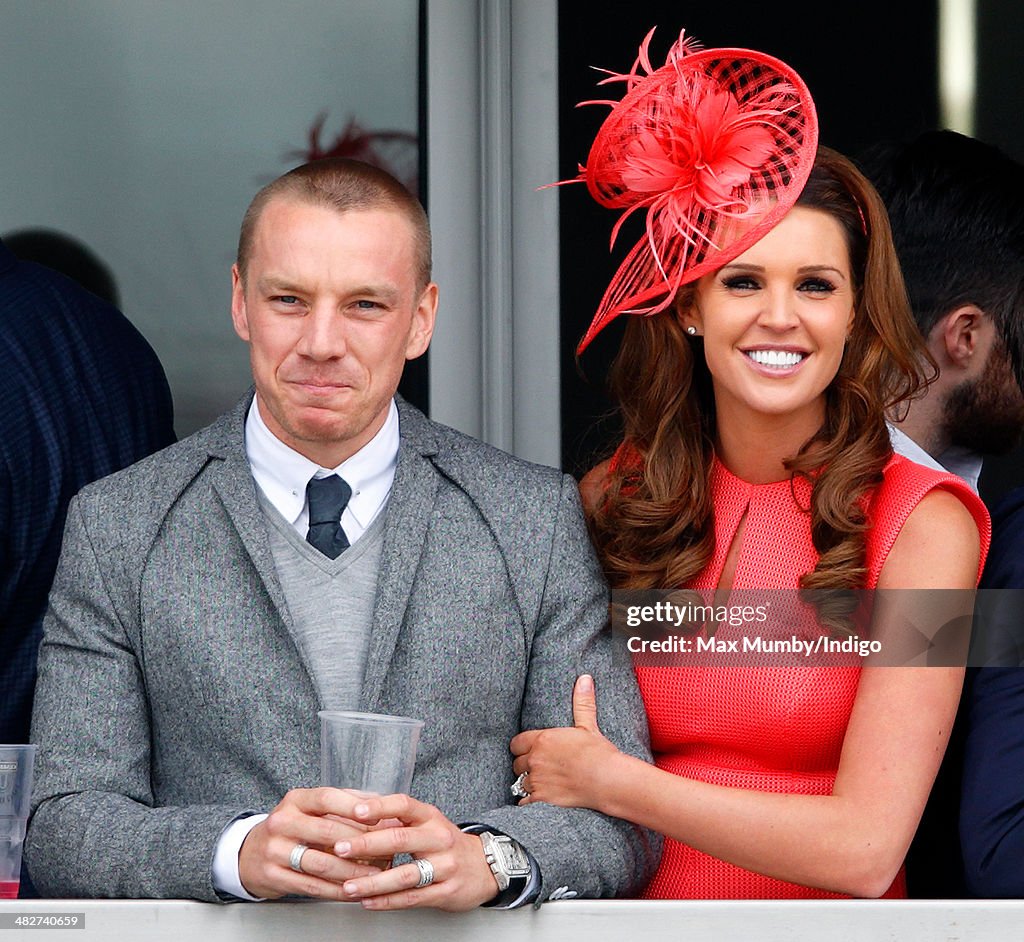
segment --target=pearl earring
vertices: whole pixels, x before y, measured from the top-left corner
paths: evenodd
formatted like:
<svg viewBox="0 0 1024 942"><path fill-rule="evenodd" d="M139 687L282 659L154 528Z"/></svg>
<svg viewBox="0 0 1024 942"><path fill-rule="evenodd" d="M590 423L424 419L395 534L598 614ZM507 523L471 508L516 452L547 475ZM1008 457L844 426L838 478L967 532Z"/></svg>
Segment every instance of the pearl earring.
<svg viewBox="0 0 1024 942"><path fill-rule="evenodd" d="M686 328L686 333L691 336L697 336L697 331L696 327L691 325Z"/></svg>

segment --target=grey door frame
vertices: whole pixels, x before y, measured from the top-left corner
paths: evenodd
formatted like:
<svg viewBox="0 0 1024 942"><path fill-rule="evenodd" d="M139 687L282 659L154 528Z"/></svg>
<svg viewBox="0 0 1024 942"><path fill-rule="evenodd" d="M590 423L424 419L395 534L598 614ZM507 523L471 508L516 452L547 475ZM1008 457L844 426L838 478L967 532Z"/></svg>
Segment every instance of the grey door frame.
<svg viewBox="0 0 1024 942"><path fill-rule="evenodd" d="M560 463L558 193L537 188L558 179L557 10L556 0L427 0L427 190L434 241L435 277L442 291L438 325L431 348L430 395L432 417L525 458L556 466Z"/></svg>

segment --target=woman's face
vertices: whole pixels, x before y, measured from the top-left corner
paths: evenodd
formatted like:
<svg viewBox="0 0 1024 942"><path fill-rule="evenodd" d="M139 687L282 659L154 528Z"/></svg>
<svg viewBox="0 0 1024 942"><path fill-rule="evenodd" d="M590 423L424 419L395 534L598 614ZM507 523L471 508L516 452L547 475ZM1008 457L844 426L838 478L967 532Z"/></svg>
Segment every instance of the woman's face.
<svg viewBox="0 0 1024 942"><path fill-rule="evenodd" d="M791 210L774 229L734 261L697 281L691 307L680 315L684 326L694 326L703 335L705 355L712 380L719 423L730 421L750 422L767 416L806 419L810 436L824 421L824 392L838 372L847 336L853 323L855 295L848 249L840 224L826 212L799 206Z"/></svg>

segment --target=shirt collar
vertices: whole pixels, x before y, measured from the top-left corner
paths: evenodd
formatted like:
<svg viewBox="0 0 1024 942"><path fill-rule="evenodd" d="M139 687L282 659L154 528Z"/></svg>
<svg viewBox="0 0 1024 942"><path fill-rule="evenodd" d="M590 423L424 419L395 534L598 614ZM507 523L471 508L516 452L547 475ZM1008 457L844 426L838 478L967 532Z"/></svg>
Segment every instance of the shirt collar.
<svg viewBox="0 0 1024 942"><path fill-rule="evenodd" d="M978 494L978 484L983 465L983 457L976 452L961 446L952 446L938 456L939 463L950 472L962 478L974 492Z"/></svg>
<svg viewBox="0 0 1024 942"><path fill-rule="evenodd" d="M307 484L311 478L338 474L350 485L352 493L347 509L363 529L367 528L386 501L394 479L399 447L399 418L395 402L391 401L385 423L372 440L334 469L323 468L285 444L272 433L263 420L256 395L249 409L245 427L245 449L254 478L269 501L288 522L295 525L305 509Z"/></svg>

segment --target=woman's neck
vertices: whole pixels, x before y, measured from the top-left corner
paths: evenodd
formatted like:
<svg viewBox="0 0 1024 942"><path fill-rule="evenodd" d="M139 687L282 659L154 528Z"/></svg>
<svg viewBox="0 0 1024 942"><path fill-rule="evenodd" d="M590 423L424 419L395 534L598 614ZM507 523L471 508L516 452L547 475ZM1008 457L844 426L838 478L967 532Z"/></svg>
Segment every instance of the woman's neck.
<svg viewBox="0 0 1024 942"><path fill-rule="evenodd" d="M719 417L715 445L718 458L734 475L752 484L763 484L787 479L790 475L784 462L796 455L799 450L820 428L821 420L808 421L807 414L798 416L790 414L778 416L759 415L756 420L730 421L729 415Z"/></svg>

